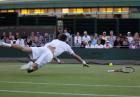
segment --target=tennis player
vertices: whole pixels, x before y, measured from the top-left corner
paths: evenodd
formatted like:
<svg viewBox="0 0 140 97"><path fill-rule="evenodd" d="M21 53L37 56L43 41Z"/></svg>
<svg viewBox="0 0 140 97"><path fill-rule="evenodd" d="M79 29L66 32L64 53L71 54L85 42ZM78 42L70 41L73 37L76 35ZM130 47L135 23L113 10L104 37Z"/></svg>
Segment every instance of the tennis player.
<svg viewBox="0 0 140 97"><path fill-rule="evenodd" d="M61 33L58 37L58 39L54 39L54 40L46 44L45 46L41 47L23 47L19 45L13 44L9 44L4 42L0 42L0 46L8 47L13 48L19 50L23 52L25 52L29 53L30 59L33 60L29 62L29 63L22 66L21 67L22 70L26 70L29 74L30 73L37 70L45 64L46 64L52 61L53 58L58 58L56 57L60 55L64 52L68 52L70 54L76 59L84 65L82 66L89 67L86 63L86 61L84 60L72 50L72 48L66 43L66 39L67 39L66 35L62 34Z"/></svg>

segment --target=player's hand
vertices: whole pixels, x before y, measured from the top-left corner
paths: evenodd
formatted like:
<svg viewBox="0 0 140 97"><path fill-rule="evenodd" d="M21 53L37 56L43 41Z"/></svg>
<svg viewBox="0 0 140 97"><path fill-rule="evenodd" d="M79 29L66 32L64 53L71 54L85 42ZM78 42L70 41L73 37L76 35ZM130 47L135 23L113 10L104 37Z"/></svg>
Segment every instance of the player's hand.
<svg viewBox="0 0 140 97"><path fill-rule="evenodd" d="M89 65L87 64L83 64L83 67L89 67Z"/></svg>
<svg viewBox="0 0 140 97"><path fill-rule="evenodd" d="M82 63L83 65L83 67L89 67L89 66L84 59Z"/></svg>

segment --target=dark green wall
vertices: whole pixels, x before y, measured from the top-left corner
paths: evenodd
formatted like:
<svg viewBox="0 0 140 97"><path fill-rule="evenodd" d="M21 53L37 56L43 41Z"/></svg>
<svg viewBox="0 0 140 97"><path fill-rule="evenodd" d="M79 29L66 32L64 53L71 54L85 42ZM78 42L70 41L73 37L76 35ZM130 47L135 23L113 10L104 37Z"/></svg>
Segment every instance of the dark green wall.
<svg viewBox="0 0 140 97"><path fill-rule="evenodd" d="M140 60L140 49L134 49L136 50L122 48L120 49L121 48L105 49L94 49L78 48L74 48L74 50L77 54L81 55L82 58L87 59L92 59L107 60ZM13 58L20 58L27 57L28 54L27 53L23 53L14 49L6 48L0 48L0 58L4 58L8 57ZM61 56L59 57L62 58L66 58L64 59L72 58L72 57L68 55L70 54L65 53Z"/></svg>
<svg viewBox="0 0 140 97"><path fill-rule="evenodd" d="M84 48L82 48L78 49L80 48L75 48L74 51L78 54L82 56L83 58L88 59L92 59L107 60L139 60L140 58L140 49L136 49L134 50L125 48L121 48L120 50L120 48L106 49L92 49L88 48L90 49ZM68 54L64 54L60 57L65 58L69 58L69 55Z"/></svg>
<svg viewBox="0 0 140 97"><path fill-rule="evenodd" d="M119 34L117 33L122 33L126 34L128 32L132 32L133 35L136 32L140 32L140 19L98 19L92 18L88 19L84 18L79 19L81 18L76 18L74 19L63 19L64 23L64 28L66 28L70 29L72 33L70 34L73 34L77 32L81 32L82 35L85 30L89 33L87 34L91 34L96 33L100 34L104 31L108 32L106 33L109 34L109 31L112 30L113 30L115 35Z"/></svg>

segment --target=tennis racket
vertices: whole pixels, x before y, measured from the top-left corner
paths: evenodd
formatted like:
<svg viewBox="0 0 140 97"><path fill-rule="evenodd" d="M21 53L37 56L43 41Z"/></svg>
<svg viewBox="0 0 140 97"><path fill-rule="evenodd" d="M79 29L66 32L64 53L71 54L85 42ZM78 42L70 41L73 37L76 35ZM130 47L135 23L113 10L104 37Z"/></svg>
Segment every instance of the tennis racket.
<svg viewBox="0 0 140 97"><path fill-rule="evenodd" d="M118 72L127 73L131 73L135 72L135 68L128 66L126 67L125 67L118 69L112 70L108 70L108 72Z"/></svg>
<svg viewBox="0 0 140 97"><path fill-rule="evenodd" d="M132 67L128 66L126 67L122 67L124 68L120 69L120 72L126 73L130 73L135 72L135 69Z"/></svg>

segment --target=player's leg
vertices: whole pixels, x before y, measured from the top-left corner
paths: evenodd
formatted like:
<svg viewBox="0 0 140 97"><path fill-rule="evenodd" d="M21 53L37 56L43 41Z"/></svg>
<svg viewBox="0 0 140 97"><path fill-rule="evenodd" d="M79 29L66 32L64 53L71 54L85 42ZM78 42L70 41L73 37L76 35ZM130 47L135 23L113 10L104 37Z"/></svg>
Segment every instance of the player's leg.
<svg viewBox="0 0 140 97"><path fill-rule="evenodd" d="M24 47L19 45L13 44L12 43L11 48L13 48L19 50L23 52L32 53L32 49L29 47Z"/></svg>
<svg viewBox="0 0 140 97"><path fill-rule="evenodd" d="M32 62L33 63L29 62L29 63L27 67L29 68L26 68L27 72L30 73L39 69L40 68L44 65L52 61L53 57L53 54L49 51L47 51L46 47L45 50L41 55L41 56L37 58L37 61L36 59L34 63Z"/></svg>
<svg viewBox="0 0 140 97"><path fill-rule="evenodd" d="M32 65L27 71L29 73L30 73L37 70L43 66L44 65L52 61L53 57L52 55L46 54L42 54Z"/></svg>
<svg viewBox="0 0 140 97"><path fill-rule="evenodd" d="M12 48L25 52L31 53L32 51L33 50L29 47L25 47L15 44L9 44L4 42L0 42L0 46L8 47Z"/></svg>
<svg viewBox="0 0 140 97"><path fill-rule="evenodd" d="M36 66L38 65L33 63L38 59L38 58L44 54L44 48L42 47L32 47L29 49L32 49L32 53L29 54L29 59L32 61L30 61L26 64L22 65L21 68L23 70L29 70L30 68L30 70L35 67ZM19 47L14 47L17 48ZM20 47L19 49L21 49ZM33 64L33 67L32 66Z"/></svg>

